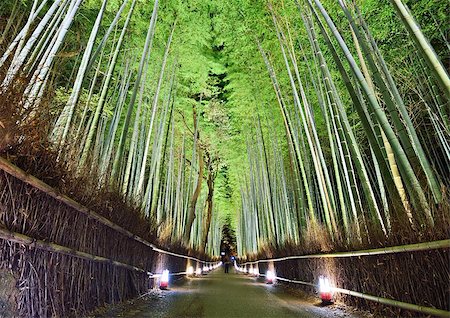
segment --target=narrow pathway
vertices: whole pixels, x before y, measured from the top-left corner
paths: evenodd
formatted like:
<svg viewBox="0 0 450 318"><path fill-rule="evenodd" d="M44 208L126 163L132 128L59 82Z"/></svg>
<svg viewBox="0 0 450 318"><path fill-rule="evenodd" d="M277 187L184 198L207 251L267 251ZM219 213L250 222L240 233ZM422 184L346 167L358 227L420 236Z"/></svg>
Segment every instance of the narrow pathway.
<svg viewBox="0 0 450 318"><path fill-rule="evenodd" d="M302 299L287 292L284 288L265 284L247 276L233 273L225 274L219 269L200 278L193 278L181 286L172 286L170 290L153 292L146 297L108 310L104 313L95 317L150 317L154 318L203 317L207 318L220 317L265 318L274 317L278 318L299 317L307 318L312 317L361 317L338 308L321 307L319 301Z"/></svg>

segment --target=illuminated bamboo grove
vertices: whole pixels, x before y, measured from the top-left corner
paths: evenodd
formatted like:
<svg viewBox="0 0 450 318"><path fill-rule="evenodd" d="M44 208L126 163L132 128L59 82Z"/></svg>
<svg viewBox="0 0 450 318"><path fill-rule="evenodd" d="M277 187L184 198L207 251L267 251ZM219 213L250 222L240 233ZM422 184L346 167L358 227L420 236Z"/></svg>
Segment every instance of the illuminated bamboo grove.
<svg viewBox="0 0 450 318"><path fill-rule="evenodd" d="M38 116L47 87L53 80L58 53L72 31L71 26L83 3L97 14L89 28L89 36L82 53L72 67L72 77L65 90L64 104L55 118L49 137L61 160L76 175L85 175L87 171L96 179L96 187L116 189L131 205L139 207L154 225L161 243L181 243L186 247L219 256L221 226L223 222L217 213L213 213L213 197L208 195L208 189L202 186L202 179L216 173L212 165L205 175L197 168L204 165L205 158L198 151L207 152L199 131L189 134L175 127L175 117L179 114L174 110L177 88L177 57L171 54L172 39L177 32L177 19L173 16L169 22L165 16L161 33L156 35L160 4L158 0L154 1L149 12L140 1L134 0L92 2L79 0L35 1L31 5L26 22L7 46L1 56L0 65L5 70L0 89L4 95L13 89L17 78L24 77L30 78L24 88L19 111L25 113L23 126ZM142 48L135 48L136 43L129 40L131 24L144 21L144 17L135 18L137 13L146 15L146 36ZM185 227L191 217L192 229ZM163 48L154 48L156 39ZM17 16L17 11L8 22L14 20Z"/></svg>
<svg viewBox="0 0 450 318"><path fill-rule="evenodd" d="M450 161L448 116L449 112L449 78L441 62L402 1L391 1L414 46L414 54L411 58L427 76L423 78L416 77L417 95L423 102L421 109L429 126L425 129L413 121L411 110L407 108L411 100L405 100L363 16L355 2L339 0L339 9L346 18L338 28L320 0L294 1L297 8L297 23L301 23L307 42L292 37L294 20L287 18L283 5L269 2L267 7L272 20L271 28L276 37L285 67L277 70L272 66L274 53L264 49L257 38L259 50L272 83L283 119L288 143L288 156L284 159L275 134L261 134L259 126L254 126L255 136L248 144L249 175L241 188L242 208L239 215L238 236L238 250L240 255L253 256L269 246L280 248L286 244L295 245L300 241L321 235L320 241L330 240L322 248L333 243L348 244L369 243L375 236L388 238L392 235L393 223L405 222L412 233L425 229L431 231L440 220L436 211L445 204L443 196L449 183L448 165ZM323 121L326 133L319 136L317 120ZM357 114L359 128L349 118L349 103L352 117ZM345 39L341 32L343 25L351 35ZM281 84L278 79L287 75L288 80ZM344 87L339 88L335 81L343 81ZM319 108L319 115L312 110Z"/></svg>
<svg viewBox="0 0 450 318"><path fill-rule="evenodd" d="M450 156L449 119L450 80L441 59L448 59L449 43L445 35L448 30L440 21L445 10L443 2L391 0L282 0L190 1L166 0L5 0L0 5L1 19L0 50L0 99L16 118L13 123L0 115L0 132L12 125L17 134L10 140L0 140L0 148L13 148L27 140L30 126L44 126L45 134L57 159L73 176L90 180L92 192L107 189L141 211L151 224L162 244L177 244L212 255L219 255L222 228L226 220L236 229L238 255L251 256L272 247L281 250L288 245L307 249L364 246L388 241L402 230L411 241L448 223L448 196ZM416 20L418 14L426 22L423 31Z"/></svg>

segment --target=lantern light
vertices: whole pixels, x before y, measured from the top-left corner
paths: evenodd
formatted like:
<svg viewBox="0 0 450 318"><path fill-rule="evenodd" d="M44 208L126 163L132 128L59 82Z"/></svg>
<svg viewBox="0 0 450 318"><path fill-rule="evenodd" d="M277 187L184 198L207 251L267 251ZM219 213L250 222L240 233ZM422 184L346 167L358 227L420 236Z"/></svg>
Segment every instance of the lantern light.
<svg viewBox="0 0 450 318"><path fill-rule="evenodd" d="M273 283L275 279L275 275L273 271L269 270L266 273L266 280L267 284L273 284Z"/></svg>
<svg viewBox="0 0 450 318"><path fill-rule="evenodd" d="M202 274L202 269L199 267L197 267L196 272L197 277L198 276Z"/></svg>
<svg viewBox="0 0 450 318"><path fill-rule="evenodd" d="M320 297L323 303L331 303L332 301L332 288L329 279L323 276L320 276L319 279L319 291Z"/></svg>
<svg viewBox="0 0 450 318"><path fill-rule="evenodd" d="M193 266L189 266L186 271L187 275L189 276L193 276L194 274L194 270Z"/></svg>
<svg viewBox="0 0 450 318"><path fill-rule="evenodd" d="M169 278L169 270L166 269L165 271L164 269L160 279L160 289L166 289L168 288Z"/></svg>

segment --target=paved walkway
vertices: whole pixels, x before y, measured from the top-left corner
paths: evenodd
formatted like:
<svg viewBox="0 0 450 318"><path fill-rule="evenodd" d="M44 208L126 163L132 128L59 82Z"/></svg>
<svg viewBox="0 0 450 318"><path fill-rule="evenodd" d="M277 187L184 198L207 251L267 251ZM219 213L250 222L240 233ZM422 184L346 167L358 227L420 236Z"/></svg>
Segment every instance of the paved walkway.
<svg viewBox="0 0 450 318"><path fill-rule="evenodd" d="M219 269L200 278L193 278L180 286L173 286L167 291L152 292L144 299L136 300L131 303L108 310L104 315L96 317L149 317L156 318L203 317L207 318L220 317L266 318L273 317L279 318L290 317L328 317L358 317L338 308L320 307L320 300L305 300L293 295L282 288L256 281L256 279L244 275L232 273L225 274Z"/></svg>

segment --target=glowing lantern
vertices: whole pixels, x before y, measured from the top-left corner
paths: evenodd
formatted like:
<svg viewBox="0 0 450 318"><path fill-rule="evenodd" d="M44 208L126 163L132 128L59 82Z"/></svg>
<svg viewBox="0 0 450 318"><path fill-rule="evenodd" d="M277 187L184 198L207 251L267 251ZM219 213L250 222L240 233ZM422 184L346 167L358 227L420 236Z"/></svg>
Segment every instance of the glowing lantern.
<svg viewBox="0 0 450 318"><path fill-rule="evenodd" d="M194 274L194 270L193 266L189 266L186 271L187 275L189 276L193 276Z"/></svg>
<svg viewBox="0 0 450 318"><path fill-rule="evenodd" d="M275 279L275 275L273 271L269 270L268 270L266 274L266 280L267 284L273 284L273 283Z"/></svg>
<svg viewBox="0 0 450 318"><path fill-rule="evenodd" d="M251 275L255 274L254 273L254 271L253 267L250 267L249 271L247 272Z"/></svg>
<svg viewBox="0 0 450 318"><path fill-rule="evenodd" d="M319 291L320 297L323 303L328 303L332 302L332 290L330 282L328 278L321 276L319 278Z"/></svg>
<svg viewBox="0 0 450 318"><path fill-rule="evenodd" d="M196 271L196 275L199 276L202 274L202 271L200 267L197 267Z"/></svg>
<svg viewBox="0 0 450 318"><path fill-rule="evenodd" d="M167 270L164 270L161 276L160 281L160 289L166 289L168 288L169 278L169 270L165 269Z"/></svg>

